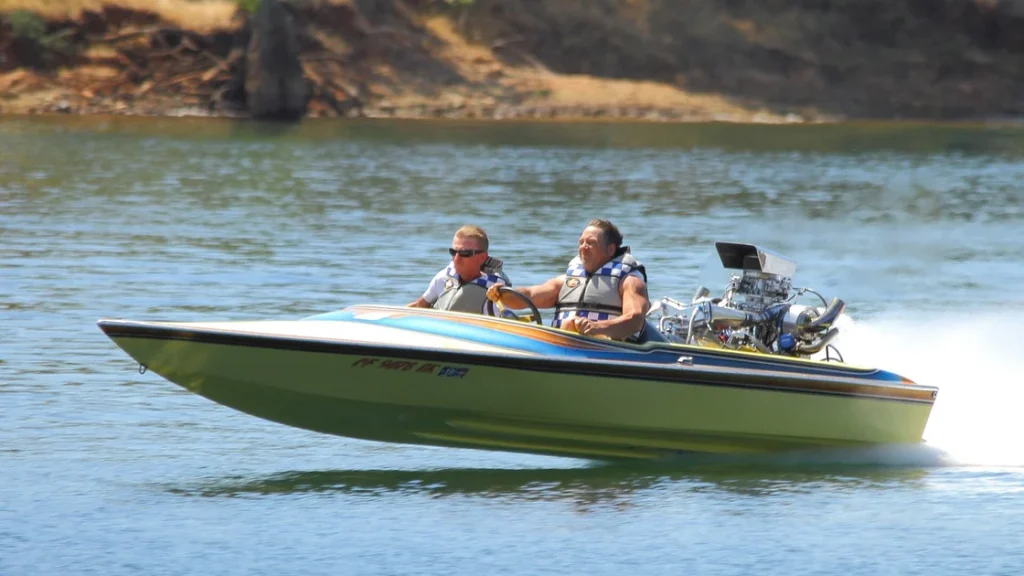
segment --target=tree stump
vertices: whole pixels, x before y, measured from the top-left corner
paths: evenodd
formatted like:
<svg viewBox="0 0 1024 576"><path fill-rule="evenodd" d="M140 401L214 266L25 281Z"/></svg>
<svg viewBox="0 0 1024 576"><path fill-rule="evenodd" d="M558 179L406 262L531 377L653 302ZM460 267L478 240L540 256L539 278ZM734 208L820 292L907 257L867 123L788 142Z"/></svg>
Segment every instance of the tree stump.
<svg viewBox="0 0 1024 576"><path fill-rule="evenodd" d="M262 0L259 8L253 17L251 25L251 34L246 52L245 81L246 105L253 118L276 120L298 120L305 114L307 103L307 87L299 56L299 46L292 17L278 0Z"/></svg>

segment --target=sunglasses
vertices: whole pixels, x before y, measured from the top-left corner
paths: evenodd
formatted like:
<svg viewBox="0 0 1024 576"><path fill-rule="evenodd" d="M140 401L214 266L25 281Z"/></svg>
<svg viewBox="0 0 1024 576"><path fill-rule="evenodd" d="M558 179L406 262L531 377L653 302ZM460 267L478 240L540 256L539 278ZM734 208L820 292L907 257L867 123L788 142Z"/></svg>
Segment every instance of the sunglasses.
<svg viewBox="0 0 1024 576"><path fill-rule="evenodd" d="M464 258L468 258L472 256L486 252L485 250L477 250L467 249L457 250L453 248L449 248L449 253L451 257L460 256Z"/></svg>

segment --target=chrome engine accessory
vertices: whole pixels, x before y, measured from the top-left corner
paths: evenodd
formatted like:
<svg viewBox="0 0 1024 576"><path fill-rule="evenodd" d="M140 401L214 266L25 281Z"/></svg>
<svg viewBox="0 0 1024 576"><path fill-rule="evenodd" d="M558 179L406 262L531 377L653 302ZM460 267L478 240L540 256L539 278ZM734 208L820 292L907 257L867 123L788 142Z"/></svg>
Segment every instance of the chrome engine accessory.
<svg viewBox="0 0 1024 576"><path fill-rule="evenodd" d="M647 317L656 318L659 330L672 341L689 344L712 345L728 348L754 350L764 353L808 357L830 347L839 330L833 325L845 309L845 303L837 297L828 303L819 293L807 288L792 289L792 279L797 264L789 258L751 244L716 242L716 248L723 267L737 272L732 274L721 297L713 298L709 289L700 286L688 305L667 297L655 304ZM822 300L821 308L794 304L795 298L809 292Z"/></svg>
<svg viewBox="0 0 1024 576"><path fill-rule="evenodd" d="M796 269L796 263L788 258L767 250L752 245L718 242L716 248L724 268L742 271L732 276L723 296L724 305L746 311L761 312L770 306L788 299L792 284L792 277Z"/></svg>

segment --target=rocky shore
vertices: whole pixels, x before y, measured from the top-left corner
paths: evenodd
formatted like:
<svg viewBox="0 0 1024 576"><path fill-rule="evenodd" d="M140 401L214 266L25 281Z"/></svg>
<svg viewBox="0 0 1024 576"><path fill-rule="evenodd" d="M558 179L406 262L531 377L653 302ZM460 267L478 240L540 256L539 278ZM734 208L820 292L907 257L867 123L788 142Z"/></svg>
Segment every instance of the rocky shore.
<svg viewBox="0 0 1024 576"><path fill-rule="evenodd" d="M779 122L829 121L848 119L922 119L961 120L1024 117L1024 2L1013 0L834 0L803 5L789 2L678 0L610 0L531 2L524 0L292 0L161 2L104 0L56 9L28 0L0 0L0 114L70 113L81 114L203 115L294 119L304 117L367 117Z"/></svg>

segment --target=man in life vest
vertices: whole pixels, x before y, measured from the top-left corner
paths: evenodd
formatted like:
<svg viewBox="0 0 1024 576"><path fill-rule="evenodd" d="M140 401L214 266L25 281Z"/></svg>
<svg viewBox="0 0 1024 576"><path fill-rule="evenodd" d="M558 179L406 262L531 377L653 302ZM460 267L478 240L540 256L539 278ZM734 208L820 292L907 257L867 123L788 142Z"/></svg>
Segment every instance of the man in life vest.
<svg viewBox="0 0 1024 576"><path fill-rule="evenodd" d="M423 295L407 306L473 313L484 313L484 307L487 302L487 290L496 284L511 286L511 282L502 270L503 261L488 256L489 241L486 233L481 227L466 224L457 230L449 250L451 261L448 265L434 276Z"/></svg>
<svg viewBox="0 0 1024 576"><path fill-rule="evenodd" d="M650 308L644 266L633 258L628 247L622 245L623 237L615 225L606 220L596 219L589 222L579 238L578 256L569 262L566 272L540 285L516 289L532 300L538 308L556 308L553 326L587 335L603 336L618 340L640 341L646 328L646 314ZM488 289L487 298L511 308L522 308L527 305L513 295L502 295L496 287Z"/></svg>

